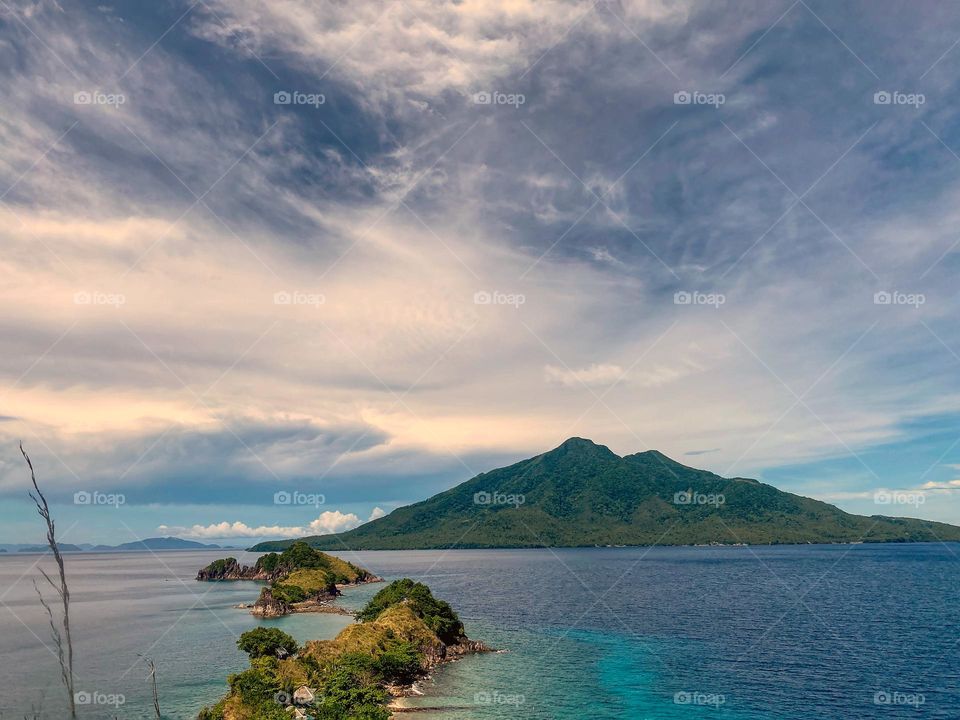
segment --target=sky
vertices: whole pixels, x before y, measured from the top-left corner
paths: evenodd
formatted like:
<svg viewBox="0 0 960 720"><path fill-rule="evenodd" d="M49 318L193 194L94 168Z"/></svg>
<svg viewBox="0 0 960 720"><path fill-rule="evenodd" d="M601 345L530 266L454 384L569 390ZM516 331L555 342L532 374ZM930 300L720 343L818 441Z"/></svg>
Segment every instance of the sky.
<svg viewBox="0 0 960 720"><path fill-rule="evenodd" d="M331 2L227 0L80 3L66 0L1 0L0 22L0 542L40 542L43 530L27 495L30 480L17 444L22 441L53 504L63 542L117 543L163 534L227 544L342 530L579 435L626 454L654 448L688 465L764 481L859 513L916 516L960 524L960 334L956 321L960 199L960 9L940 2L421 0Z"/></svg>

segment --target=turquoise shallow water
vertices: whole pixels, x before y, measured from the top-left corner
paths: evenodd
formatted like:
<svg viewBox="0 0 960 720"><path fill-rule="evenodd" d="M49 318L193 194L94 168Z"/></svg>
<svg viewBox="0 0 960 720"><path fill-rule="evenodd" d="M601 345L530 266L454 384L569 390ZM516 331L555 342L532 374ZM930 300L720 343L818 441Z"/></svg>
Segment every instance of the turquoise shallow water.
<svg viewBox="0 0 960 720"><path fill-rule="evenodd" d="M756 548L641 548L564 550L364 552L346 556L388 578L408 576L423 580L459 610L471 637L483 639L506 652L473 656L444 666L410 703L435 710L411 715L436 720L472 718L658 718L752 720L815 718L960 718L960 636L956 620L960 606L960 547L936 545L863 546ZM164 717L189 719L224 692L226 674L245 668L245 657L234 647L235 637L258 621L233 605L254 600L259 589L252 583L195 583L195 571L222 553L179 553L68 556L77 642L78 689L125 697L122 706L83 706L81 718L150 718L149 691L141 653L156 660ZM30 582L38 556L0 557L0 718L20 717L32 707L43 706L43 717L62 719L62 692L55 682L56 660L43 645L49 637ZM302 640L334 636L351 618L334 615L299 615L268 621ZM341 602L359 608L380 586L372 585L348 590Z"/></svg>

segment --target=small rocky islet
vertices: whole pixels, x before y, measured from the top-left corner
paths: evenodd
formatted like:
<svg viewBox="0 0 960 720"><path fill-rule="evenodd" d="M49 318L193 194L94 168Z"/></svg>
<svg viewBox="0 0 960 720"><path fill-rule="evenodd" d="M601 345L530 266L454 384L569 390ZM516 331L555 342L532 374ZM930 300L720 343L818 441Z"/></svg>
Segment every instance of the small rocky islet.
<svg viewBox="0 0 960 720"><path fill-rule="evenodd" d="M440 664L473 653L490 651L484 643L469 639L458 616L448 603L435 597L427 586L407 578L394 581L379 591L355 617L357 622L344 629L334 639L309 641L302 647L278 628L258 627L241 635L237 646L250 655L250 668L228 677L229 692L217 703L200 711L199 720L389 720L392 700L409 694L413 684L429 675ZM274 617L295 612L347 612L333 603L343 586L384 581L364 569L298 542L283 552L261 556L253 567L241 566L234 557L217 560L198 572L198 581L256 580L268 583L251 609L257 616Z"/></svg>
<svg viewBox="0 0 960 720"><path fill-rule="evenodd" d="M200 581L233 581L248 580L268 583L261 590L260 595L250 608L252 613L264 617L277 617L298 612L331 612L345 614L349 613L333 604L342 587L384 581L372 573L349 562L313 549L303 542L296 542L282 552L262 555L253 566L241 566L236 558L230 557L214 561L198 572L196 579Z"/></svg>

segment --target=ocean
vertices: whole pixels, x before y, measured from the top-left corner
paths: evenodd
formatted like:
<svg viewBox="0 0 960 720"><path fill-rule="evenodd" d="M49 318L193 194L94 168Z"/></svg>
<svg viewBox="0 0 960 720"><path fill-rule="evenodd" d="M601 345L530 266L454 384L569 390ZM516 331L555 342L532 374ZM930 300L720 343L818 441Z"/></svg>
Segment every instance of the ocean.
<svg viewBox="0 0 960 720"><path fill-rule="evenodd" d="M438 720L474 718L581 718L772 720L822 718L960 718L960 544L412 551L339 553L388 579L408 576L425 582L460 613L470 636L504 651L474 656L443 666L407 704L426 710L410 716ZM76 655L77 689L91 700L79 708L81 718L152 718L147 657L156 663L161 708L165 718L187 720L224 693L226 675L246 667L246 657L234 647L238 634L259 624L276 625L300 640L331 637L352 620L347 616L312 614L260 621L234 605L255 600L259 587L249 582L196 583L195 572L224 552L183 552L67 555ZM56 720L64 717L63 692L45 618L31 582L50 561L37 555L0 555L0 718L19 718L32 711ZM382 586L370 585L345 591L343 605L357 609ZM249 564L254 556L232 553Z"/></svg>

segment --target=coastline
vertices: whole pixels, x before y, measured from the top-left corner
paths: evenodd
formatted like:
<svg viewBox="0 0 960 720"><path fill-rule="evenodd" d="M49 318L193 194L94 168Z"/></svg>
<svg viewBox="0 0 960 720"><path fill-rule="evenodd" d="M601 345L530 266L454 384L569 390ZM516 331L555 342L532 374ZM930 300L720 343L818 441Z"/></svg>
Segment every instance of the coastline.
<svg viewBox="0 0 960 720"><path fill-rule="evenodd" d="M251 604L242 603L237 605L237 609L248 609L252 615L263 617L278 617L298 613L345 613L331 603L340 595L343 588L379 582L384 579L343 560L310 548L305 543L296 543L281 554L271 553L259 557L253 566L241 565L235 557L220 558L198 570L195 580L202 582L221 582L250 581L262 583L258 598Z"/></svg>
<svg viewBox="0 0 960 720"><path fill-rule="evenodd" d="M250 656L250 668L229 677L227 694L214 705L201 709L199 720L233 720L258 718L274 720L312 717L311 707L324 717L364 717L373 720L387 720L399 713L421 711L408 706L404 698L423 694L422 684L446 664L475 653L493 651L484 642L469 639L462 622L448 603L435 597L426 585L402 577L379 591L358 611L350 612L336 602L339 595L286 608L288 612L320 612L352 615L354 620L332 637L307 640L302 645L278 626L261 625L240 635L237 646ZM340 583L344 589L381 580L366 572L363 583ZM265 586L261 599L270 592Z"/></svg>

